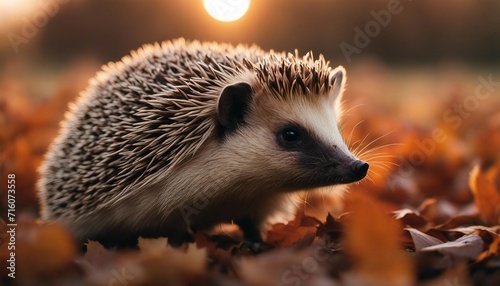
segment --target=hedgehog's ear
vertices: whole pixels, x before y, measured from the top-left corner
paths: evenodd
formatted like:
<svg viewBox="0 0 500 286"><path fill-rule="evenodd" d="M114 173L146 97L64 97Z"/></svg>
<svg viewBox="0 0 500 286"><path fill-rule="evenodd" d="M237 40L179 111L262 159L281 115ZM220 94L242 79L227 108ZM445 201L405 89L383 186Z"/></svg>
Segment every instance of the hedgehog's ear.
<svg viewBox="0 0 500 286"><path fill-rule="evenodd" d="M342 66L338 66L330 73L330 77L329 82L332 87L331 94L331 96L335 98L336 100L340 100L340 98L342 95L344 88L346 76L345 75L345 70Z"/></svg>
<svg viewBox="0 0 500 286"><path fill-rule="evenodd" d="M248 83L244 82L238 82L224 87L221 93L218 101L217 110L217 114L219 122L222 126L230 130L235 129L238 125L244 121L244 114L248 107L252 94L252 88Z"/></svg>
<svg viewBox="0 0 500 286"><path fill-rule="evenodd" d="M342 66L339 66L333 70L330 74L330 85L332 86L331 95L334 100L334 104L336 119L339 122L343 113L343 107L342 109L343 104L342 97L344 89L346 77L345 70Z"/></svg>

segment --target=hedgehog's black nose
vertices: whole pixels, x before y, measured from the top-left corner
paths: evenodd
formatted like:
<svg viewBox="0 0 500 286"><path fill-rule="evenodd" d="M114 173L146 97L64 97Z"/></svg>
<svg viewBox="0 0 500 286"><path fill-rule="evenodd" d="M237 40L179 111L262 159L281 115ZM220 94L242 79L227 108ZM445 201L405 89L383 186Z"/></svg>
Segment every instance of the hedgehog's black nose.
<svg viewBox="0 0 500 286"><path fill-rule="evenodd" d="M352 162L350 166L351 171L355 174L361 178L365 177L369 168L369 164L366 162L359 160L355 160L357 161Z"/></svg>

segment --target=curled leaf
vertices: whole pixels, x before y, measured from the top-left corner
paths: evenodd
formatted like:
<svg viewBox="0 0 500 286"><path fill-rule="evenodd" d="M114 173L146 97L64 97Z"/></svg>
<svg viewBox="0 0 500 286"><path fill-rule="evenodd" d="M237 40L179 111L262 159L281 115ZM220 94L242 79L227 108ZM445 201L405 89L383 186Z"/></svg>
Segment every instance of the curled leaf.
<svg viewBox="0 0 500 286"><path fill-rule="evenodd" d="M423 251L437 251L444 254L448 254L454 257L458 258L471 259L475 259L480 254L483 249L484 243L480 236L476 235L466 235L454 241L444 243L432 246L425 247L420 250Z"/></svg>
<svg viewBox="0 0 500 286"><path fill-rule="evenodd" d="M416 229L412 228L405 228L405 230L409 231L414 242L416 251L422 251L424 248L433 246L438 245L443 243L442 241L432 236L426 234Z"/></svg>

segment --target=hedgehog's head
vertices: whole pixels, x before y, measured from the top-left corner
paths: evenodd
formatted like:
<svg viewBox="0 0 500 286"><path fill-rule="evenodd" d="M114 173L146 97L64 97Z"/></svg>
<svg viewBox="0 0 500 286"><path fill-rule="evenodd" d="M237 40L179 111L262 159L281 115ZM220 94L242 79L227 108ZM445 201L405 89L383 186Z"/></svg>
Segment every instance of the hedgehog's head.
<svg viewBox="0 0 500 286"><path fill-rule="evenodd" d="M332 70L323 59L312 61L306 56L300 61L291 56L278 62L276 57L272 57L254 68L248 80L227 85L222 91L218 103L217 114L221 129L223 149L231 153L231 165L236 173L242 174L249 173L249 178L257 178L263 181L269 180L285 189L304 189L355 182L365 177L369 167L367 163L359 160L349 151L341 136L338 125L341 111L340 104L345 81L345 71L341 66ZM245 171L239 172L242 167Z"/></svg>

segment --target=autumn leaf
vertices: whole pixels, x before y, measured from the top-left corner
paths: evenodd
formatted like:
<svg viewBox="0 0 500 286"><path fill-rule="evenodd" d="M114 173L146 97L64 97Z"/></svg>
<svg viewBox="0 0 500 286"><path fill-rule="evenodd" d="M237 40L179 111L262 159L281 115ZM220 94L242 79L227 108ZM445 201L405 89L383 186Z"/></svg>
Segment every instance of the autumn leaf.
<svg viewBox="0 0 500 286"><path fill-rule="evenodd" d="M280 246L285 247L297 242L301 239L306 236L311 236L315 234L319 221L312 217L306 216L301 213L298 214L294 220L289 222L286 224L282 223L278 223L273 226L271 230L269 230L267 236L266 241L271 244Z"/></svg>
<svg viewBox="0 0 500 286"><path fill-rule="evenodd" d="M383 212L383 208L373 201L364 200L359 202L354 208L353 211L346 220L345 239L345 250L352 260L356 271L367 281L371 281L369 285L381 285L385 283L387 285L411 285L413 280L412 265L409 259L402 250L399 242L399 238L402 230L401 226L397 220Z"/></svg>
<svg viewBox="0 0 500 286"><path fill-rule="evenodd" d="M488 249L487 249L483 252L477 257L477 261L480 262L488 258L495 256L498 258L500 258L500 236L497 236L494 240L490 245Z"/></svg>
<svg viewBox="0 0 500 286"><path fill-rule="evenodd" d="M417 213L409 209L402 209L400 210L394 211L393 213L396 219L400 220L406 225L415 228L420 228L425 227L428 223L428 221Z"/></svg>
<svg viewBox="0 0 500 286"><path fill-rule="evenodd" d="M457 258L473 260L480 254L483 248L484 243L480 236L476 235L466 235L454 241L439 244L425 247L421 248L420 251L437 251L444 254L448 254Z"/></svg>
<svg viewBox="0 0 500 286"><path fill-rule="evenodd" d="M496 166L492 166L488 171L484 172L482 171L480 166L476 165L471 172L469 180L469 185L474 195L474 201L481 215L488 225L496 225L500 224L500 191L495 187L494 179L498 177L498 171Z"/></svg>
<svg viewBox="0 0 500 286"><path fill-rule="evenodd" d="M415 246L416 251L420 251L425 248L428 247L441 244L443 243L442 241L432 236L426 234L416 229L410 228L406 228L406 230L410 232L412 238Z"/></svg>
<svg viewBox="0 0 500 286"><path fill-rule="evenodd" d="M325 223L321 223L317 228L317 230L316 235L320 237L321 237L326 234L333 235L337 236L337 235L341 233L343 229L343 226L341 222L335 218L329 213L328 214Z"/></svg>
<svg viewBox="0 0 500 286"><path fill-rule="evenodd" d="M88 241L86 245L85 259L94 265L98 266L101 264L108 263L112 260L115 255L116 254L112 251L105 249L103 245L102 246L99 242L93 241Z"/></svg>

